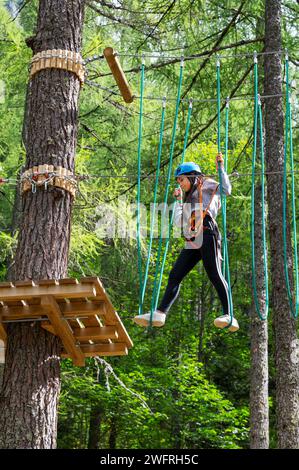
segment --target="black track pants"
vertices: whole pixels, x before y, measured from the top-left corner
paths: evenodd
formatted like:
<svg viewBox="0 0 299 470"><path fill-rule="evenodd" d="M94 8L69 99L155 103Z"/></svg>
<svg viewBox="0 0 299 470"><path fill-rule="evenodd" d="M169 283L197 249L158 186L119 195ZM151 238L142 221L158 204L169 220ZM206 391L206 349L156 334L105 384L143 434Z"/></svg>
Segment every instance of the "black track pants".
<svg viewBox="0 0 299 470"><path fill-rule="evenodd" d="M186 275L193 269L198 262L202 259L204 267L210 280L215 288L217 292L223 308L224 314L230 314L228 291L227 283L222 274L220 260L218 255L217 242L215 235L214 236L209 229L204 231L203 236L203 243L200 249L183 249L175 263L169 275L168 284L166 290L158 308L161 311L167 313L178 296L181 282ZM211 222L208 220L206 224L210 226Z"/></svg>

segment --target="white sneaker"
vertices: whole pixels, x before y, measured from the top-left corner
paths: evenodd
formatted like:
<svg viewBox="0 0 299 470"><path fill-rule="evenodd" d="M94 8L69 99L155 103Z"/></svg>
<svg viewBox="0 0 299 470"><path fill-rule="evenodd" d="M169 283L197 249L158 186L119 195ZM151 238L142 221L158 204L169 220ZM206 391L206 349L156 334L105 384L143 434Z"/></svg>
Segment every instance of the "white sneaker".
<svg viewBox="0 0 299 470"><path fill-rule="evenodd" d="M166 314L158 310L157 310L153 312L152 319L152 326L159 327L160 327L164 326L166 317ZM150 312L145 314L135 316L133 320L137 325L144 327L146 327L150 325L150 318L151 314Z"/></svg>
<svg viewBox="0 0 299 470"><path fill-rule="evenodd" d="M222 315L214 320L214 325L217 327L222 329L226 327L230 324L230 319L231 321L230 315ZM236 319L235 317L234 319L233 317L231 326L228 329L229 331L234 332L238 330L239 329L239 325L237 320Z"/></svg>

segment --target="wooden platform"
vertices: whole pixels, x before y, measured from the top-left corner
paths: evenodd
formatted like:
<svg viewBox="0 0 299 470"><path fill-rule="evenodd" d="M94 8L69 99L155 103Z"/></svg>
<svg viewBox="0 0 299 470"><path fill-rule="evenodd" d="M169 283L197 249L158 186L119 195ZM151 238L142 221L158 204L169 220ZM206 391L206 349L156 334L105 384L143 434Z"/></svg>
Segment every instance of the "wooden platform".
<svg viewBox="0 0 299 470"><path fill-rule="evenodd" d="M61 357L70 357L76 366L85 366L85 357L102 356L115 356L126 355L133 344L126 330L112 304L99 278L95 277L87 277L80 280L70 278L70 279L31 281L23 281L12 283L0 283L0 339L6 342L6 330L5 326L7 322L17 320L40 320L42 327L61 338L64 349Z"/></svg>

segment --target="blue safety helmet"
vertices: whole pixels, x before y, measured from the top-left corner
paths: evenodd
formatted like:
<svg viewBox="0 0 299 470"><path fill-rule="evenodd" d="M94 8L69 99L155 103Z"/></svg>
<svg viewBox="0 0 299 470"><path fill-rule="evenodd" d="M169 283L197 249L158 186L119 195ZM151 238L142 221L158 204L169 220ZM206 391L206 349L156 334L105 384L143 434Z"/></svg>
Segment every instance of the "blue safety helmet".
<svg viewBox="0 0 299 470"><path fill-rule="evenodd" d="M193 162L185 162L187 163L183 163L177 167L174 174L175 178L182 175L191 173L200 174L202 173L200 168L199 165Z"/></svg>

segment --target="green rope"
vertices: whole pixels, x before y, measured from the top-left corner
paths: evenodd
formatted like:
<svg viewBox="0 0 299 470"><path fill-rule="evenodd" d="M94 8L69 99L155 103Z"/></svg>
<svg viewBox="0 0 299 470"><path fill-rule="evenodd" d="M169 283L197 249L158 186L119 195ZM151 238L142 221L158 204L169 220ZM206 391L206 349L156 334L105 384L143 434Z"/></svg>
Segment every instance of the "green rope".
<svg viewBox="0 0 299 470"><path fill-rule="evenodd" d="M161 268L159 277L159 281L155 299L154 310L157 308L160 293L162 281L163 274L166 260L169 244L170 239L170 235L173 224L174 215L175 211L176 201L174 203L171 217L168 230L168 235L166 240L164 253ZM183 150L180 164L184 163L185 154L188 141L188 137L189 133L190 123L192 112L192 100L190 100L187 119L185 134Z"/></svg>
<svg viewBox="0 0 299 470"><path fill-rule="evenodd" d="M228 289L228 293L230 313L230 323L224 328L228 328L232 325L233 319L233 305L231 287L228 250L227 239L226 212L226 207L223 203L226 197L223 193L222 174L220 162L218 162L218 173L220 185L221 210L222 214L223 238L223 248L225 264L224 269L226 276L227 285ZM222 152L221 151L221 99L220 76L220 62L218 59L217 61L216 73L217 77L217 143L218 153ZM226 140L228 133L228 115L227 113L226 130Z"/></svg>
<svg viewBox="0 0 299 470"><path fill-rule="evenodd" d="M228 145L229 123L229 97L227 97L226 102L225 124L225 140L224 161L224 168L226 173L227 173L228 167ZM227 277L226 268L226 252L227 251L223 250L223 259L222 270L225 278ZM225 220L225 225L226 223L226 217L227 213L226 209L226 202L227 202L226 198L224 198L223 203L223 212Z"/></svg>
<svg viewBox="0 0 299 470"><path fill-rule="evenodd" d="M165 117L166 99L163 99L162 106L162 112L160 130L159 144L158 151L158 155L156 169L156 175L154 191L154 199L152 207L152 211L150 233L150 239L148 249L146 266L143 284L141 301L143 305L145 294L148 277L149 268L153 239L154 226L155 222L156 204L159 181L160 169L161 160L162 148L164 129Z"/></svg>
<svg viewBox="0 0 299 470"><path fill-rule="evenodd" d="M137 240L138 262L139 288L139 314L143 313L142 312L142 285L143 281L142 276L142 256L141 252L140 229L140 211L141 177L141 156L142 136L143 114L143 102L144 80L144 71L145 65L143 60L142 62L141 68L140 91L140 103L139 118L138 141L138 158L137 169L138 173L137 188Z"/></svg>
<svg viewBox="0 0 299 470"><path fill-rule="evenodd" d="M298 261L297 245L296 222L295 191L294 168L293 148L292 127L292 117L289 92L289 65L288 56L286 55L285 63L286 77L286 104L285 127L284 161L283 190L283 239L284 261L284 270L289 303L292 315L295 320L298 316L299 306L299 284ZM292 211L293 242L294 246L295 281L295 309L294 309L288 270L287 247L287 169L288 147L289 149L290 162L291 168L292 182L291 189Z"/></svg>
<svg viewBox="0 0 299 470"><path fill-rule="evenodd" d="M158 293L157 284L157 280L159 269L160 260L162 248L163 238L163 223L165 219L167 203L168 203L168 197L170 181L172 174L172 166L175 141L179 109L182 83L184 63L181 59L179 79L177 94L175 114L172 134L172 138L170 152L167 179L165 192L163 209L162 216L162 222L161 231L159 239L158 253L157 255L155 276L154 281L154 285L152 297L151 307L150 322L150 327L152 324L152 319L153 313L157 304ZM161 278L161 272L160 275Z"/></svg>
<svg viewBox="0 0 299 470"><path fill-rule="evenodd" d="M254 301L257 312L261 320L265 321L268 317L269 303L268 276L267 257L266 227L265 218L266 220L265 211L265 192L264 169L264 156L263 133L263 125L261 103L258 93L258 67L256 54L255 53L254 62L254 138L252 164L252 174L251 197L251 237L252 281ZM255 211L255 170L257 151L257 147L258 125L260 130L260 147L261 169L261 184L262 192L261 196L262 202L262 234L263 256L264 277L265 297L265 316L261 312L259 306L256 282L255 255L255 235L254 231Z"/></svg>

